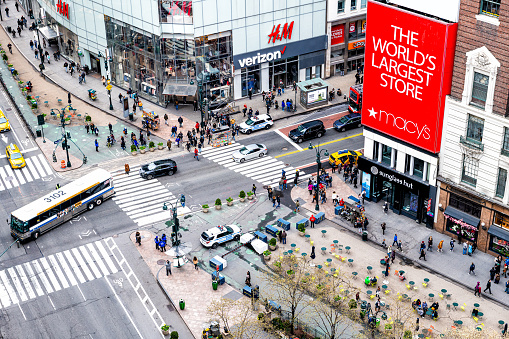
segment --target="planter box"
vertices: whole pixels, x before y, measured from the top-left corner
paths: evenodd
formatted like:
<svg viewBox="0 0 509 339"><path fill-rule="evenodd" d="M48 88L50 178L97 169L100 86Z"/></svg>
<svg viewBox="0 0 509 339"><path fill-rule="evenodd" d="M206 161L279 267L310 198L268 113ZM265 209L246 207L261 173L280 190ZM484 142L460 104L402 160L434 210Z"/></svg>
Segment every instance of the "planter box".
<svg viewBox="0 0 509 339"><path fill-rule="evenodd" d="M257 285L250 287L246 285L243 289L243 295L244 295L250 298L254 298L256 300L260 299L259 298L259 286Z"/></svg>
<svg viewBox="0 0 509 339"><path fill-rule="evenodd" d="M140 150L141 155L142 154L145 154L146 150L144 149L142 150Z"/></svg>
<svg viewBox="0 0 509 339"><path fill-rule="evenodd" d="M229 200L227 203L228 206L232 206L233 205L233 201L230 202Z"/></svg>
<svg viewBox="0 0 509 339"><path fill-rule="evenodd" d="M225 277L220 274L219 273L219 278L218 282L220 286L221 285L225 283ZM218 273L214 272L211 275L211 279L214 280L216 278L216 274Z"/></svg>
<svg viewBox="0 0 509 339"><path fill-rule="evenodd" d="M264 260L269 261L271 256L270 255L266 256L264 254Z"/></svg>
<svg viewBox="0 0 509 339"><path fill-rule="evenodd" d="M217 210L221 210L221 207L223 206L219 205L215 205L215 209Z"/></svg>
<svg viewBox="0 0 509 339"><path fill-rule="evenodd" d="M208 213L208 208L204 208L201 210L205 213Z"/></svg>
<svg viewBox="0 0 509 339"><path fill-rule="evenodd" d="M254 196L252 195L248 196L247 197L248 200L253 200Z"/></svg>
<svg viewBox="0 0 509 339"><path fill-rule="evenodd" d="M239 198L240 203L241 202L245 202L245 198Z"/></svg>
<svg viewBox="0 0 509 339"><path fill-rule="evenodd" d="M164 147L160 145L158 145L158 149L161 150L163 150Z"/></svg>
<svg viewBox="0 0 509 339"><path fill-rule="evenodd" d="M149 148L150 153L151 152L154 152L155 150L155 148Z"/></svg>
<svg viewBox="0 0 509 339"><path fill-rule="evenodd" d="M136 152L131 152L132 156L135 156L139 153Z"/></svg>

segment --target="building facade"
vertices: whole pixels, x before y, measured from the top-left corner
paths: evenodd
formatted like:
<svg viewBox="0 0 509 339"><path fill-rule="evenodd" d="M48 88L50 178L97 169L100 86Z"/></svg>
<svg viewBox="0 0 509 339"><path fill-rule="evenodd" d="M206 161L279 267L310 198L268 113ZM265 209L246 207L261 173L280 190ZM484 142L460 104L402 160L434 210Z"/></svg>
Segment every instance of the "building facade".
<svg viewBox="0 0 509 339"><path fill-rule="evenodd" d="M509 61L505 37L509 32L509 4L499 1L462 1L461 5L451 95L447 98L443 134L444 139L440 156L440 167L438 180L440 184L439 212L436 229L446 234L477 245L477 249L496 255L509 256L509 189L507 183L507 174L509 170L509 100Z"/></svg>
<svg viewBox="0 0 509 339"><path fill-rule="evenodd" d="M366 18L367 4L368 0L328 0L327 13L327 28L328 42L325 77L337 75L351 71L356 71L358 67L363 65L364 61L365 40L366 32Z"/></svg>
<svg viewBox="0 0 509 339"><path fill-rule="evenodd" d="M131 88L142 96L152 101L163 103L175 95L192 100L200 84L210 100L227 97L238 98L266 90L281 83L285 85L316 77L323 77L327 44L326 25L326 0L289 0L276 2L268 0L197 0L193 1L139 0L23 0L23 4L42 23L40 33L64 56L100 75L110 78L114 84L126 88Z"/></svg>

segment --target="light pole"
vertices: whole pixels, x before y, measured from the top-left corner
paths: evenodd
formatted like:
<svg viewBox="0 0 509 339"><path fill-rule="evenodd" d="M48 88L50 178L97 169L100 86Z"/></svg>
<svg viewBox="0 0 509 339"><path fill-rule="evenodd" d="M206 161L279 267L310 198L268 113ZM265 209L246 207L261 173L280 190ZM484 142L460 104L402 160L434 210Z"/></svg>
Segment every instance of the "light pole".
<svg viewBox="0 0 509 339"><path fill-rule="evenodd" d="M65 149L67 157L67 167L71 167L71 164L69 156L69 150L70 146L68 145L67 134L65 130L65 118L64 114L62 114L61 119L61 125L62 125L64 141L62 141L66 144L62 146L65 148Z"/></svg>
<svg viewBox="0 0 509 339"><path fill-rule="evenodd" d="M297 108L297 85L295 88L295 94L294 107L293 112L296 112Z"/></svg>
<svg viewBox="0 0 509 339"><path fill-rule="evenodd" d="M330 155L326 149L319 150L319 143L316 147L314 147L311 142L308 147L309 150L316 148L316 152L317 172L317 181L315 193L316 195L316 201L315 210L319 212L319 192L320 180L321 160L321 152L324 151L324 156L327 157Z"/></svg>
<svg viewBox="0 0 509 339"><path fill-rule="evenodd" d="M198 85L199 100L201 116L201 123L200 125L203 130L204 127L204 106L205 102L203 94L203 82L197 79ZM194 85L194 81L192 80L191 79L190 85Z"/></svg>
<svg viewBox="0 0 509 339"><path fill-rule="evenodd" d="M42 71L44 67L43 65L44 63L44 59L42 47L40 42L39 29L39 20L36 21L38 22L34 22L37 33L37 48L39 51L39 55L41 60L41 64L39 66L40 70L40 74L42 75Z"/></svg>
<svg viewBox="0 0 509 339"><path fill-rule="evenodd" d="M169 204L171 208L173 221L173 224L169 221L166 222L167 225L172 227L171 239L172 243L172 247L175 247L180 245L180 241L181 235L179 232L179 220L177 216L177 208L176 204L171 203L173 202L168 201L163 203L163 210L168 210L168 208L167 204ZM181 206L185 208L185 195L181 194L177 195L177 200L180 200Z"/></svg>

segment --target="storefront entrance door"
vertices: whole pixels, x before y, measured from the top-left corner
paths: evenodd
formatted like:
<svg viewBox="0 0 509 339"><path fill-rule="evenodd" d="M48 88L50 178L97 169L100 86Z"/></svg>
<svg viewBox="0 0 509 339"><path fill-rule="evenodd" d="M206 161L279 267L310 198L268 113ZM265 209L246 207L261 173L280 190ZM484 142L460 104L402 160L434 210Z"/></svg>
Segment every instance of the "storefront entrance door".
<svg viewBox="0 0 509 339"><path fill-rule="evenodd" d="M94 72L101 74L100 60L99 59L92 56L91 55L90 61L91 59L91 71Z"/></svg>

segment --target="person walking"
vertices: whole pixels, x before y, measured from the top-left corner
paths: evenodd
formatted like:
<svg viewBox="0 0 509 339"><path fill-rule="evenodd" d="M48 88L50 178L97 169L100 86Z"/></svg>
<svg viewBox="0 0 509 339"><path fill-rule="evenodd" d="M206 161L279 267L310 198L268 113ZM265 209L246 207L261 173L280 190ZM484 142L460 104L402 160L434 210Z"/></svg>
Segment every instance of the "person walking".
<svg viewBox="0 0 509 339"><path fill-rule="evenodd" d="M168 259L166 262L166 274L168 277L168 274L172 275L171 268L172 265L170 261Z"/></svg>
<svg viewBox="0 0 509 339"><path fill-rule="evenodd" d="M172 142L169 138L167 141L167 146L169 151L171 151L171 146Z"/></svg>
<svg viewBox="0 0 509 339"><path fill-rule="evenodd" d="M198 149L196 147L194 150L194 158L195 158L199 161L198 153Z"/></svg>
<svg viewBox="0 0 509 339"><path fill-rule="evenodd" d="M285 230L283 230L282 233L281 238L282 236L282 244L286 244L286 242L287 234Z"/></svg>
<svg viewBox="0 0 509 339"><path fill-rule="evenodd" d="M277 204L276 208L280 208L281 200L280 202L280 198L278 195L276 198Z"/></svg>
<svg viewBox="0 0 509 339"><path fill-rule="evenodd" d="M130 167L129 164L126 163L125 166L125 171L126 175L129 175L130 171Z"/></svg>
<svg viewBox="0 0 509 339"><path fill-rule="evenodd" d="M159 242L159 238L156 234L156 238L155 236L154 240L156 248L156 250L159 250L159 246L160 240Z"/></svg>
<svg viewBox="0 0 509 339"><path fill-rule="evenodd" d="M481 289L480 282L477 282L477 283L474 289L474 296L478 296L481 297Z"/></svg>
<svg viewBox="0 0 509 339"><path fill-rule="evenodd" d="M180 115L179 118L177 120L179 124L179 127L182 128L183 126L183 119Z"/></svg>
<svg viewBox="0 0 509 339"><path fill-rule="evenodd" d="M15 7L17 11L18 13L19 11L19 5L17 1L15 3Z"/></svg>
<svg viewBox="0 0 509 339"><path fill-rule="evenodd" d="M383 210L385 214L386 216L388 212L388 204L389 203L385 202L383 208ZM346 171L345 172L346 174ZM346 183L346 180L345 181Z"/></svg>
<svg viewBox="0 0 509 339"><path fill-rule="evenodd" d="M194 256L193 261L194 266L195 270L198 270L198 260L196 256Z"/></svg>
<svg viewBox="0 0 509 339"><path fill-rule="evenodd" d="M509 280L507 280L505 285L506 289L505 290L506 294L509 294Z"/></svg>
<svg viewBox="0 0 509 339"><path fill-rule="evenodd" d="M475 275L476 275L475 272L475 264L472 262L469 269L469 275L473 273Z"/></svg>
<svg viewBox="0 0 509 339"><path fill-rule="evenodd" d="M402 242L403 241L399 240L397 246L397 247L401 252L402 250Z"/></svg>
<svg viewBox="0 0 509 339"><path fill-rule="evenodd" d="M252 187L252 191L254 195L255 197L256 195L256 189L257 189L254 183Z"/></svg>
<svg viewBox="0 0 509 339"><path fill-rule="evenodd" d="M7 46L10 53L11 55L12 53L12 45L10 42Z"/></svg>
<svg viewBox="0 0 509 339"><path fill-rule="evenodd" d="M428 251L432 251L433 239L431 235L428 239L428 249L427 249Z"/></svg>
<svg viewBox="0 0 509 339"><path fill-rule="evenodd" d="M386 225L386 224L384 221L381 225L383 235L385 235Z"/></svg>
<svg viewBox="0 0 509 339"><path fill-rule="evenodd" d="M247 271L246 279L245 280L245 284L250 287L251 287L251 278L250 273L251 272Z"/></svg>
<svg viewBox="0 0 509 339"><path fill-rule="evenodd" d="M298 169L297 168L295 175L294 182L294 186L297 186L298 181L300 173Z"/></svg>
<svg viewBox="0 0 509 339"><path fill-rule="evenodd" d="M295 213L298 212L300 212L300 204L299 200L296 200L296 204Z"/></svg>
<svg viewBox="0 0 509 339"><path fill-rule="evenodd" d="M395 243L397 246L398 240L397 234L395 234L393 240L392 246L394 246Z"/></svg>
<svg viewBox="0 0 509 339"><path fill-rule="evenodd" d="M141 236L139 231L137 231L135 236L136 242L140 247L141 245Z"/></svg>
<svg viewBox="0 0 509 339"><path fill-rule="evenodd" d="M273 191L271 186L269 185L267 188L268 199L269 201L272 200Z"/></svg>
<svg viewBox="0 0 509 339"><path fill-rule="evenodd" d="M392 251L391 256L391 264L393 264L395 259L395 251Z"/></svg>
<svg viewBox="0 0 509 339"><path fill-rule="evenodd" d="M454 248L454 245L455 241L456 240L452 239L450 241L450 251L452 252Z"/></svg>
<svg viewBox="0 0 509 339"><path fill-rule="evenodd" d="M34 44L33 39L32 41L31 39L29 44L32 51L34 47Z"/></svg>
<svg viewBox="0 0 509 339"><path fill-rule="evenodd" d="M463 255L466 255L467 254L468 246L466 242L464 242L463 245Z"/></svg>
<svg viewBox="0 0 509 339"><path fill-rule="evenodd" d="M276 197L274 194L272 197L273 207L277 206L276 205Z"/></svg>
<svg viewBox="0 0 509 339"><path fill-rule="evenodd" d="M9 8L6 7L5 10L6 16L9 17Z"/></svg>
<svg viewBox="0 0 509 339"><path fill-rule="evenodd" d="M316 219L313 214L312 214L310 218L309 217L310 224L310 228L314 228Z"/></svg>
<svg viewBox="0 0 509 339"><path fill-rule="evenodd" d="M423 258L425 262L426 260L426 251L422 248L421 247L419 259L420 261L422 257Z"/></svg>
<svg viewBox="0 0 509 339"><path fill-rule="evenodd" d="M488 280L488 281L485 288L483 292L487 292L485 291L488 290L490 295L491 293L492 295L491 288L491 280Z"/></svg>
<svg viewBox="0 0 509 339"><path fill-rule="evenodd" d="M437 253L438 252L443 252L443 248L442 250L444 240L441 240L438 245Z"/></svg>
<svg viewBox="0 0 509 339"><path fill-rule="evenodd" d="M310 257L311 259L315 259L315 247L313 244Z"/></svg>
<svg viewBox="0 0 509 339"><path fill-rule="evenodd" d="M96 152L100 152L98 150L99 146L98 141L99 140L95 139L95 144Z"/></svg>

